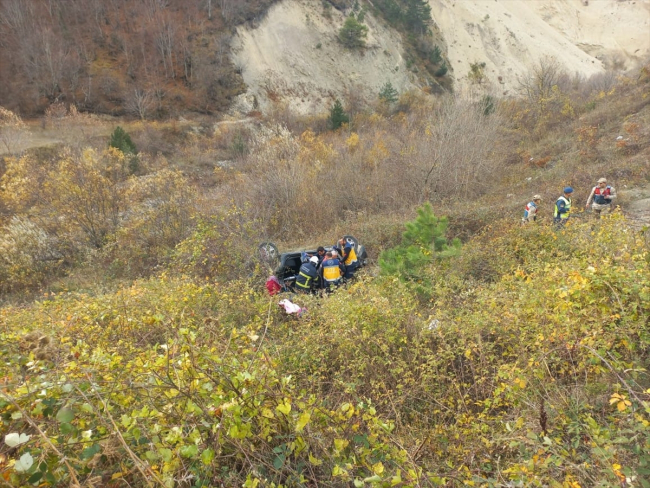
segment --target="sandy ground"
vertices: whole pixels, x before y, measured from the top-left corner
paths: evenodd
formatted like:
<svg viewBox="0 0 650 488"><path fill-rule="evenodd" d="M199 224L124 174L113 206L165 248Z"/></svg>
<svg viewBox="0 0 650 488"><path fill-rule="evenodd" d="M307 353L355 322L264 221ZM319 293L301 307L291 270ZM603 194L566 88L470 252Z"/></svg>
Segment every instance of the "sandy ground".
<svg viewBox="0 0 650 488"><path fill-rule="evenodd" d="M344 99L347 90L369 99L376 99L382 85L389 81L400 92L415 87L416 77L407 70L400 35L369 15L365 16L365 23L369 28L367 48L364 52L351 51L342 47L336 36L345 19L343 13L331 8L331 19L324 18L321 0L286 0L273 6L258 27L253 29L243 27L239 28L233 44L234 48L233 60L242 70L242 75L250 90L235 103L235 109L241 113L255 109L268 110L273 100L285 101L292 110L301 113L319 112L329 108L335 98Z"/></svg>
<svg viewBox="0 0 650 488"><path fill-rule="evenodd" d="M519 78L542 58L553 57L569 72L588 76L613 66L620 70L633 68L650 57L650 0L430 0L433 18L446 43L457 92L476 92L467 78L471 62L485 63L486 82L478 89L500 95L512 95L516 90ZM336 37L345 16L333 8L331 20L324 17L320 0L285 0L272 8L262 22L254 27L240 27L234 42L234 61L240 66L249 90L235 105L235 112L244 113L254 109L267 110L274 99L286 102L292 110L302 113L314 113L326 109L336 97L343 98L348 90L374 101L381 86L388 80L401 92L419 85L416 76L406 68L400 36L382 22L367 14L366 23L369 28L368 47L363 54L343 49Z"/></svg>

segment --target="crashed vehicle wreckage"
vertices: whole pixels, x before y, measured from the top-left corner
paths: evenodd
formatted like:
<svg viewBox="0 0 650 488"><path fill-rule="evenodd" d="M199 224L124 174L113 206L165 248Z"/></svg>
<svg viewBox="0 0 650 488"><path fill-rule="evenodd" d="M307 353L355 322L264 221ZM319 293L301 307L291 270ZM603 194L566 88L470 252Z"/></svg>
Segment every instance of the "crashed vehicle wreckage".
<svg viewBox="0 0 650 488"><path fill-rule="evenodd" d="M292 291L301 266L308 257L317 255L317 248L291 251L282 253L279 253L277 246L271 242L263 242L258 247L258 255L261 261L267 265L277 279L280 285L284 291ZM347 234L343 239L352 246L356 253L357 259L360 267L365 266L368 262L368 255L364 246L360 244L356 238ZM335 249L335 246L323 246L327 252Z"/></svg>

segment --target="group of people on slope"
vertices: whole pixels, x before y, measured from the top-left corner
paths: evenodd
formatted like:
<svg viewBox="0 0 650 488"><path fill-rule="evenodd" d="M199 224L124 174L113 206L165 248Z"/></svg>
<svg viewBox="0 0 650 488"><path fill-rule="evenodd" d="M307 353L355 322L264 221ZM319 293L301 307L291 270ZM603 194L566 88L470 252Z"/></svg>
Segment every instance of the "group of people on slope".
<svg viewBox="0 0 650 488"><path fill-rule="evenodd" d="M330 251L326 251L322 246L317 249L317 254L309 257L301 266L295 282L295 290L304 293L310 293L318 289L330 289L341 284L342 280L352 278L359 264L354 246L342 237Z"/></svg>
<svg viewBox="0 0 650 488"><path fill-rule="evenodd" d="M606 178L600 178L597 185L593 188L586 202L585 208L587 209L591 206L595 216L598 217L611 211L611 205L616 196L615 188L607 184ZM565 224L570 216L572 205L572 196L574 191L572 187L565 187L563 191L563 195L556 200L554 207L554 222L559 225ZM525 223L535 221L537 217L538 208L541 202L541 195L534 195L531 202L526 205L522 222Z"/></svg>

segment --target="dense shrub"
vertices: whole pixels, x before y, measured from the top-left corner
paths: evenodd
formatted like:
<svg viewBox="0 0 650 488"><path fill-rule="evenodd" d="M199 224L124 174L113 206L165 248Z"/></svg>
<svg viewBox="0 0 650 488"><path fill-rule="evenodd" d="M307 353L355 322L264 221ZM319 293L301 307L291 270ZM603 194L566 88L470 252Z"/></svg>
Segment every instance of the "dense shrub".
<svg viewBox="0 0 650 488"><path fill-rule="evenodd" d="M33 222L25 218L13 217L9 223L4 228L0 229L0 293L32 288L42 283L46 277L54 273L62 263L64 256L63 250L57 239Z"/></svg>
<svg viewBox="0 0 650 488"><path fill-rule="evenodd" d="M458 253L460 246L460 240L455 240L450 244L446 238L447 219L443 217L435 217L431 204L427 203L418 209L418 215L416 219L406 223L406 229L402 235L402 241L399 245L384 251L379 257L379 265L383 274L397 276L401 279L421 282L428 266L436 259L446 258Z"/></svg>
<svg viewBox="0 0 650 488"><path fill-rule="evenodd" d="M256 258L257 243L264 241L260 224L249 217L250 211L244 208L238 208L233 206L208 218L200 219L192 235L179 244L174 252L172 267L180 272L190 274L199 278L209 278L213 280L223 281L249 275L257 270L266 273L275 271L266 269L260 270L256 269L260 264Z"/></svg>
<svg viewBox="0 0 650 488"><path fill-rule="evenodd" d="M616 215L593 226L571 222L561 231L543 226L497 228L465 246L462 256L426 269L436 285L431 302L419 302L408 285L392 278L363 278L327 298L303 297L298 301L309 310L300 320L288 318L270 299L251 290L249 281L203 285L169 276L138 282L115 293L95 296L68 294L48 297L29 307L0 309L0 351L5 359L0 366L4 387L0 402L0 419L14 449L8 452L7 480L14 485L33 479L49 485L123 478L132 485L172 484L188 477L207 485L322 484L432 486L456 483L546 485L569 483L590 486L619 484L622 478L644 480L649 448L650 383L642 370L650 359L648 250L644 241ZM461 263L482 246L505 258L500 274L487 283L466 278Z"/></svg>

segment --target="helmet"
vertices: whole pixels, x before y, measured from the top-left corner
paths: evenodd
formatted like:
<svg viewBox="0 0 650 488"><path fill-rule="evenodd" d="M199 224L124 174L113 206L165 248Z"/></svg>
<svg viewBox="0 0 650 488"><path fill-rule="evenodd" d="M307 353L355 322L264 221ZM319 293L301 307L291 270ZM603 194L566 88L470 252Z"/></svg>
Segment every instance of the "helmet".
<svg viewBox="0 0 650 488"><path fill-rule="evenodd" d="M607 179L603 177L604 178L600 178L598 181L598 183L606 183L607 181Z"/></svg>
<svg viewBox="0 0 650 488"><path fill-rule="evenodd" d="M312 263L317 264L319 260L318 259L316 256L312 256L314 257L311 257L309 261Z"/></svg>
<svg viewBox="0 0 650 488"><path fill-rule="evenodd" d="M567 187L565 187L563 191L565 193L573 193L573 188L569 186Z"/></svg>
<svg viewBox="0 0 650 488"><path fill-rule="evenodd" d="M541 200L541 196L538 194L537 194L533 196L532 198L533 202L535 200Z"/></svg>

